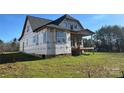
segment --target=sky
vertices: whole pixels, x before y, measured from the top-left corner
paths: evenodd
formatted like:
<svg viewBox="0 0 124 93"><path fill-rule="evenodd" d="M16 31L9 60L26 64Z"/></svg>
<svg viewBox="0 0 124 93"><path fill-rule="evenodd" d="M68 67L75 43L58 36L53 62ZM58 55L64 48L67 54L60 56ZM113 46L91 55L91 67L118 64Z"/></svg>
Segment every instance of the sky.
<svg viewBox="0 0 124 93"><path fill-rule="evenodd" d="M22 31L26 16L29 15L38 17L45 18L49 19L54 20L62 16L62 14L0 14L0 39L4 41L4 42L8 42L12 40L14 39L12 38L16 38L18 39L21 35ZM79 20L83 27L87 29L89 29L94 32L99 29L103 26L108 25L117 25L124 26L124 14L69 14L73 17Z"/></svg>

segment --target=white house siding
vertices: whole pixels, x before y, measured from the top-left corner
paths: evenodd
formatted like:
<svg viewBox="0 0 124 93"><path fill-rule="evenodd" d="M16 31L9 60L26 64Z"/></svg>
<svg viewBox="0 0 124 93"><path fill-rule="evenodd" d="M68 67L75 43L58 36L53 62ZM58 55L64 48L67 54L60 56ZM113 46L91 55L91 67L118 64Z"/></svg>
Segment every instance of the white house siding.
<svg viewBox="0 0 124 93"><path fill-rule="evenodd" d="M30 40L32 36L33 35L31 26L30 25L29 21L27 21L27 23L24 33L23 37L20 41L20 51L23 51L23 41L24 43L24 52L26 52L27 48L26 44L26 40L29 39L28 42L29 40L29 47L31 45ZM31 28L28 30L31 30L27 32L27 27L29 26Z"/></svg>
<svg viewBox="0 0 124 93"><path fill-rule="evenodd" d="M56 41L56 37L55 32L56 34L55 29L48 29L47 32L47 55L55 55L55 47L56 49L55 45Z"/></svg>
<svg viewBox="0 0 124 93"><path fill-rule="evenodd" d="M27 24L25 29L23 38L20 40L20 50L21 52L30 53L38 54L42 54L46 55L47 53L47 44L45 43L43 43L43 33L47 31L47 29L43 29L43 30L36 33L32 32L32 30L30 27L30 31L27 32L27 27L30 26L31 28L29 21L27 21ZM33 36L35 36L38 35L39 39L39 43L37 46L34 42L33 44ZM23 41L24 43L24 52L23 49ZM28 45L26 45L27 39L28 41Z"/></svg>
<svg viewBox="0 0 124 93"><path fill-rule="evenodd" d="M24 53L28 53L41 54L46 55L47 53L47 44L45 43L43 43L43 34L46 30L45 28L44 30L37 33L34 33L27 36L24 36L22 40L20 42L20 51L26 52ZM38 35L39 39L38 45L37 46L34 42L33 44L33 36L35 36ZM22 47L23 47L22 43L23 44L24 41L25 43L24 51L23 50ZM28 46L26 46L26 41L28 38Z"/></svg>
<svg viewBox="0 0 124 93"><path fill-rule="evenodd" d="M37 33L34 34L39 36L39 44L38 45L34 45L34 49L37 49L37 51L35 51L34 50L35 54L39 54L46 55L47 53L47 43L44 43L43 40L43 36L46 31L47 33L47 29L44 29L42 30Z"/></svg>
<svg viewBox="0 0 124 93"><path fill-rule="evenodd" d="M19 51L22 52L23 50L23 43L22 45L23 41L21 38L21 42L20 40L19 44L20 42L19 47Z"/></svg>
<svg viewBox="0 0 124 93"><path fill-rule="evenodd" d="M66 32L66 44L57 44L56 39L56 29L51 29L53 30L47 29L48 28L42 30L38 32L32 32L32 29L28 20L27 23L24 33L23 37L20 41L20 51L23 52L31 54L36 54L47 55L51 55L66 54L71 54L71 48L70 33L68 32ZM36 36L37 34L39 38L39 42L38 43L40 44L36 45L34 42L33 44L33 36ZM43 36L46 31L46 42L43 42ZM30 29L27 33L27 27L31 28ZM23 49L23 41L24 43L24 52ZM28 39L28 46L26 43Z"/></svg>

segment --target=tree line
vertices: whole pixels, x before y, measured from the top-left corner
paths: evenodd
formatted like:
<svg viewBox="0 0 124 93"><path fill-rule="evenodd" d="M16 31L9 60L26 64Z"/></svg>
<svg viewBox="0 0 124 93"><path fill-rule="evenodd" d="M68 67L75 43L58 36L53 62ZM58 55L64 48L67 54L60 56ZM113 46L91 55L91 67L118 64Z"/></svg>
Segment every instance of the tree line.
<svg viewBox="0 0 124 93"><path fill-rule="evenodd" d="M124 52L124 27L116 25L112 26L108 25L109 26L104 26L97 30L95 34L94 36L93 34L93 38L92 41L90 37L90 39L84 39L84 46L94 46L96 51L109 52Z"/></svg>
<svg viewBox="0 0 124 93"><path fill-rule="evenodd" d="M5 42L2 40L0 40L0 53L5 52L14 52L19 50L19 43L17 39L15 37L13 40L9 42Z"/></svg>

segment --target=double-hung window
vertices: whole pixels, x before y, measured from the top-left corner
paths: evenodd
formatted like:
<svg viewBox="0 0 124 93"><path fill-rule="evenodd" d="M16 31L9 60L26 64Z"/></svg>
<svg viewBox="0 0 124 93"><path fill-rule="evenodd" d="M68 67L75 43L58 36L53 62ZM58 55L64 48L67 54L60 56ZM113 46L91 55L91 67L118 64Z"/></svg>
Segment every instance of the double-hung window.
<svg viewBox="0 0 124 93"><path fill-rule="evenodd" d="M43 34L43 43L45 44L47 41L47 34L46 30Z"/></svg>
<svg viewBox="0 0 124 93"><path fill-rule="evenodd" d="M30 30L30 26L27 26L27 32L31 31Z"/></svg>
<svg viewBox="0 0 124 93"><path fill-rule="evenodd" d="M66 32L59 31L57 32L56 33L56 40L57 44L65 44L66 42Z"/></svg>
<svg viewBox="0 0 124 93"><path fill-rule="evenodd" d="M28 39L26 39L26 46L28 46Z"/></svg>
<svg viewBox="0 0 124 93"><path fill-rule="evenodd" d="M36 45L39 45L39 37L40 36L36 35Z"/></svg>
<svg viewBox="0 0 124 93"><path fill-rule="evenodd" d="M33 36L33 43L36 45L40 44L39 43L39 37L40 36L37 35Z"/></svg>
<svg viewBox="0 0 124 93"><path fill-rule="evenodd" d="M67 28L68 26L68 25L65 21L64 23L64 28Z"/></svg>
<svg viewBox="0 0 124 93"><path fill-rule="evenodd" d="M76 28L74 29L77 29L77 25L73 26Z"/></svg>

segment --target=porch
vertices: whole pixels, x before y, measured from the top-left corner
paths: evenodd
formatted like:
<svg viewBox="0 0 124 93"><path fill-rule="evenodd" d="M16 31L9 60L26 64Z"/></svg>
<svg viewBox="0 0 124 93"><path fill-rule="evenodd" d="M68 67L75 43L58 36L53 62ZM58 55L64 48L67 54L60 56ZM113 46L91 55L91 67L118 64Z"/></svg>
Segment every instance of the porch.
<svg viewBox="0 0 124 93"><path fill-rule="evenodd" d="M86 30L76 32L72 32L71 35L71 43L72 51L72 55L78 55L82 54L86 51L94 51L94 46L92 43L92 47L84 47L84 45L82 37L87 36L91 36L91 41L92 39L92 35L95 34L91 31L87 29L84 29Z"/></svg>

